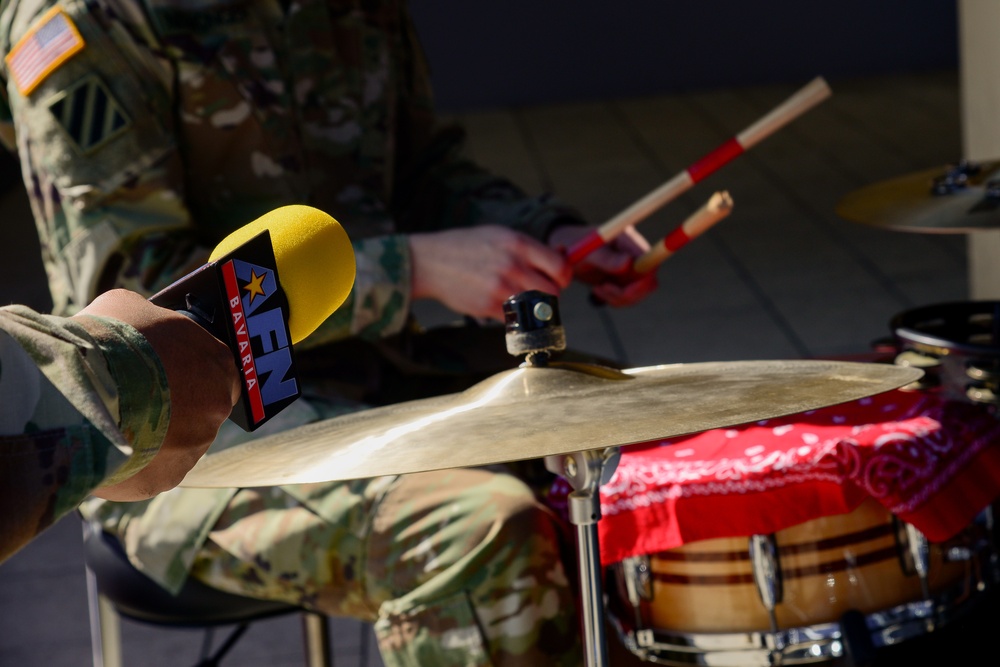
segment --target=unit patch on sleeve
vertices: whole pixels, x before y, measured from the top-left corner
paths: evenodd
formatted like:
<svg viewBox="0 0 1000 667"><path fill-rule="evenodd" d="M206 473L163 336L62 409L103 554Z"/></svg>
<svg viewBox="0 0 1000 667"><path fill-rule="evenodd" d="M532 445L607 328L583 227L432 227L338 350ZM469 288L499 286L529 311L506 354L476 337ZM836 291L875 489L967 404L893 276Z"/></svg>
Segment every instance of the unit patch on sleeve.
<svg viewBox="0 0 1000 667"><path fill-rule="evenodd" d="M46 105L81 153L85 154L94 151L128 127L131 122L103 82L95 75L91 75L46 101Z"/></svg>
<svg viewBox="0 0 1000 667"><path fill-rule="evenodd" d="M18 41L5 58L6 63L11 76L21 94L27 96L52 72L86 45L72 19L58 6L51 9L39 19L33 27Z"/></svg>

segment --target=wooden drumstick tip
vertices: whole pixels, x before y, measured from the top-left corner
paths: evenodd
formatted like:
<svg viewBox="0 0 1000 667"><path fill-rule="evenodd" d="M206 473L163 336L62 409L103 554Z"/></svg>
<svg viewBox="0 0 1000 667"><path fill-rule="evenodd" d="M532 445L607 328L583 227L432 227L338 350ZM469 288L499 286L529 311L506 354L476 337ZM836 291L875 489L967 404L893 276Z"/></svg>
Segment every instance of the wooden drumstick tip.
<svg viewBox="0 0 1000 667"><path fill-rule="evenodd" d="M731 212L733 201L728 191L719 191L714 193L704 205L684 222L681 226L691 239L706 230Z"/></svg>
<svg viewBox="0 0 1000 667"><path fill-rule="evenodd" d="M627 228L633 226L730 161L830 96L832 92L824 77L816 77L777 107L657 188L650 192L618 214L598 227L592 234L569 249L568 258L575 265L591 252L608 242Z"/></svg>
<svg viewBox="0 0 1000 667"><path fill-rule="evenodd" d="M823 77L816 77L777 107L737 135L737 140L743 148L747 149L758 143L782 127L831 96L832 91L828 84Z"/></svg>
<svg viewBox="0 0 1000 667"><path fill-rule="evenodd" d="M733 206L733 200L728 191L714 192L710 199L669 234L658 242L646 253L635 260L632 268L638 273L646 273L652 270L682 247L731 213Z"/></svg>

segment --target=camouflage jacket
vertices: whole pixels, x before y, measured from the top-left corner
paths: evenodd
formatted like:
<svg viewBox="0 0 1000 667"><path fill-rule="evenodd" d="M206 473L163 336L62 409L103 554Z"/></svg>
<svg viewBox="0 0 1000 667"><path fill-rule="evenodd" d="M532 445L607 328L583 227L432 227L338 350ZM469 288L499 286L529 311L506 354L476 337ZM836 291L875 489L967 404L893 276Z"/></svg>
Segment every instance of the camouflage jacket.
<svg viewBox="0 0 1000 667"><path fill-rule="evenodd" d="M82 502L96 487L124 479L156 454L165 434L169 417L166 376L162 366L144 338L128 324L94 316L86 327L77 321L39 314L23 306L0 307L0 399L5 407L0 417L0 459L0 562Z"/></svg>
<svg viewBox="0 0 1000 667"><path fill-rule="evenodd" d="M555 200L531 197L462 157L462 131L436 125L426 63L402 1L362 2L355 0L294 0L286 10L279 0L67 0L1 0L0 44L7 55L3 70L13 130L42 244L56 314L73 313L111 285L151 294L204 262L209 250L228 233L278 206L295 203L315 206L339 220L355 244L359 275L349 303L307 341L311 345L356 334L374 338L401 330L409 302L409 254L402 233L490 223L507 224L542 238L555 219L575 215Z"/></svg>
<svg viewBox="0 0 1000 667"><path fill-rule="evenodd" d="M358 277L345 305L298 346L322 353L325 343L356 336L375 340L402 330L410 307L410 257L406 233L485 224L504 224L543 239L555 222L580 218L553 198L528 196L511 182L488 172L462 156L463 133L457 127L439 126L433 112L428 67L403 0L0 0L0 46L6 55L2 69L11 124L0 135L16 143L40 239L56 313L73 313L112 285L151 295L205 262L211 248L228 233L282 204L307 204L328 212L344 226L354 245ZM164 493L141 507L104 503L105 526L127 534L129 522L154 522L170 545L125 542L154 578L171 588L179 586L195 549L231 494L215 488ZM300 399L266 426L280 429L329 415ZM239 441L240 433L227 438L225 427L213 449ZM176 516L186 516L185 535L168 524Z"/></svg>

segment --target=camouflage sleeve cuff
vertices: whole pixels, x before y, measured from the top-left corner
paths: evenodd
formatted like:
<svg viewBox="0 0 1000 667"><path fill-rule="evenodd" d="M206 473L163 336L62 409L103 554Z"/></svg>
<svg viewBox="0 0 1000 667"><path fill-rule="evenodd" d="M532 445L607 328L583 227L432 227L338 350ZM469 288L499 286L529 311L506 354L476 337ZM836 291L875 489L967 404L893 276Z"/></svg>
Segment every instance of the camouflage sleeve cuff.
<svg viewBox="0 0 1000 667"><path fill-rule="evenodd" d="M459 164L450 169L450 176L428 190L407 214L403 229L411 232L492 224L503 225L522 232L546 243L552 231L560 225L587 225L583 216L575 209L553 195L529 196L512 182L465 164Z"/></svg>
<svg viewBox="0 0 1000 667"><path fill-rule="evenodd" d="M131 326L115 320L84 315L72 319L38 313L25 306L13 305L0 308L4 331L29 355L31 362L46 379L46 385L60 400L50 399L45 410L29 416L37 429L76 429L82 439L91 432L94 449L83 452L79 463L72 464L78 473L82 470L101 485L120 481L142 467L159 451L169 420L168 388L165 371L147 341Z"/></svg>
<svg viewBox="0 0 1000 667"><path fill-rule="evenodd" d="M117 410L119 431L134 451L128 460L104 481L103 486L114 484L128 478L147 465L158 452L166 433L170 415L169 389L166 372L150 344L135 328L123 322L108 318L88 316L87 320L94 324L85 327L96 343L103 356L113 387L117 387Z"/></svg>

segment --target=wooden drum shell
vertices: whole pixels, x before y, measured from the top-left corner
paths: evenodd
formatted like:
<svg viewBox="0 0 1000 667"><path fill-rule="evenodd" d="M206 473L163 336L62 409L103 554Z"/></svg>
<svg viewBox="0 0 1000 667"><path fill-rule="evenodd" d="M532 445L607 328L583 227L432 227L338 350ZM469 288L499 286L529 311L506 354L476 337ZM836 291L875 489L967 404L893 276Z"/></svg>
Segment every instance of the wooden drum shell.
<svg viewBox="0 0 1000 667"><path fill-rule="evenodd" d="M872 613L925 598L919 577L913 572L905 572L892 514L871 498L849 513L818 518L775 533L784 595L775 610L779 629L837 621L849 610ZM694 633L771 631L770 617L756 590L751 566L749 537L707 539L649 556L652 579L652 599L641 603L639 611L645 626L668 631ZM969 575L969 562L946 562L943 546L931 544L928 584L932 595Z"/></svg>

